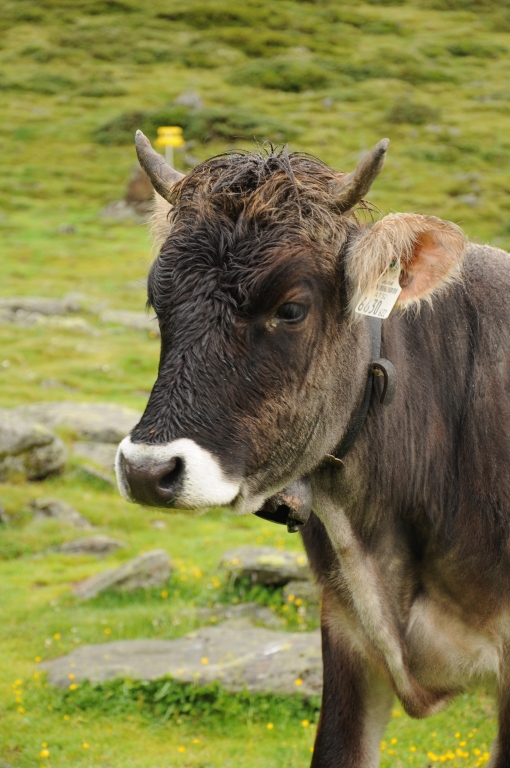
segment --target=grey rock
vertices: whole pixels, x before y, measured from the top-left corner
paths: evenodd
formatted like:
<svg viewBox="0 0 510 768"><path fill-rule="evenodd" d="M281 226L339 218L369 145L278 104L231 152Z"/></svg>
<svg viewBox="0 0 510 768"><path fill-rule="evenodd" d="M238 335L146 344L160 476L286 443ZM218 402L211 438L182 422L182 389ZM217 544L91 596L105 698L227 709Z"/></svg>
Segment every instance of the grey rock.
<svg viewBox="0 0 510 768"><path fill-rule="evenodd" d="M60 551L70 554L87 554L103 556L119 549L127 547L125 543L119 540L103 535L96 535L94 536L79 539L65 543L59 547Z"/></svg>
<svg viewBox="0 0 510 768"><path fill-rule="evenodd" d="M442 133L443 129L441 125L435 124L427 124L424 129L431 133L438 134Z"/></svg>
<svg viewBox="0 0 510 768"><path fill-rule="evenodd" d="M82 310L82 305L80 299L76 294L72 294L60 300L48 298L27 296L22 297L0 298L0 310L7 310L13 312L20 310L30 313L36 313L49 316L58 315L64 315Z"/></svg>
<svg viewBox="0 0 510 768"><path fill-rule="evenodd" d="M13 475L20 474L24 475L30 480L39 480L60 472L64 469L67 458L67 452L62 441L53 434L47 427L21 416L17 409L10 410L0 410L0 480L4 480Z"/></svg>
<svg viewBox="0 0 510 768"><path fill-rule="evenodd" d="M79 528L92 528L91 523L70 505L65 502L56 499L46 498L40 498L31 502L30 506L34 509L36 518L52 518L73 526Z"/></svg>
<svg viewBox="0 0 510 768"><path fill-rule="evenodd" d="M258 547L244 546L224 552L220 562L220 566L230 572L235 580L243 578L249 578L251 582L264 585L282 586L293 580L308 580L311 574L305 555L300 553L284 551L271 547Z"/></svg>
<svg viewBox="0 0 510 768"><path fill-rule="evenodd" d="M284 588L283 593L284 599L288 602L294 603L297 601L309 605L318 605L320 601L320 590L313 582L301 581L290 581Z"/></svg>
<svg viewBox="0 0 510 768"><path fill-rule="evenodd" d="M114 476L108 474L100 470L93 466L89 465L81 465L80 470L90 477L99 480L107 485L112 487L116 487L116 482Z"/></svg>
<svg viewBox="0 0 510 768"><path fill-rule="evenodd" d="M191 91L181 93L174 101L174 104L181 105L189 108L198 110L203 109L204 105L202 100L199 94L195 92Z"/></svg>
<svg viewBox="0 0 510 768"><path fill-rule="evenodd" d="M101 333L86 320L80 317L72 317L50 316L37 312L31 312L21 309L13 311L4 309L0 309L0 324L14 324L25 327L41 326L63 330L97 336Z"/></svg>
<svg viewBox="0 0 510 768"><path fill-rule="evenodd" d="M68 391L78 391L78 388L70 386L56 379L49 378L51 379L45 379L41 380L39 386L44 389L55 389L59 388L64 389Z"/></svg>
<svg viewBox="0 0 510 768"><path fill-rule="evenodd" d="M70 235L71 233L71 235L76 233L76 227L75 225L63 223L58 226L56 232L57 230L57 234Z"/></svg>
<svg viewBox="0 0 510 768"><path fill-rule="evenodd" d="M269 628L276 629L281 628L284 622L268 607L252 602L235 605L218 605L212 608L199 608L196 613L199 620L217 623L229 620L249 619L253 624L262 625Z"/></svg>
<svg viewBox="0 0 510 768"><path fill-rule="evenodd" d="M110 203L101 210L98 214L103 218L119 221L133 221L137 223L144 223L150 220L152 206L146 204L144 209L141 204L134 204L126 202L126 200L118 200Z"/></svg>
<svg viewBox="0 0 510 768"><path fill-rule="evenodd" d="M153 550L133 559L114 569L109 570L89 578L77 585L74 591L77 596L84 600L92 598L104 591L110 589L121 591L129 591L141 588L148 588L161 586L167 582L171 573L171 562L169 554L163 550Z"/></svg>
<svg viewBox="0 0 510 768"><path fill-rule="evenodd" d="M72 450L75 455L94 462L107 471L113 471L115 459L117 451L117 446L113 444L90 441L79 441L74 443Z"/></svg>
<svg viewBox="0 0 510 768"><path fill-rule="evenodd" d="M50 428L64 428L72 431L81 439L98 442L118 444L131 430L141 418L141 413L132 409L118 405L107 403L81 403L62 401L56 402L41 402L19 407L10 412L16 416L31 420Z"/></svg>
<svg viewBox="0 0 510 768"><path fill-rule="evenodd" d="M3 409L0 413L0 458L10 455L17 455L31 448L49 445L55 436L46 428L28 421L20 417L16 412Z"/></svg>
<svg viewBox="0 0 510 768"><path fill-rule="evenodd" d="M479 182L484 181L484 176L478 172L468 172L466 173L458 173L454 174L454 178L460 181L463 181L468 183L475 184L479 187Z"/></svg>
<svg viewBox="0 0 510 768"><path fill-rule="evenodd" d="M84 681L101 682L118 678L141 680L153 680L167 675L184 682L195 682L201 685L219 680L228 691L247 689L252 692L270 692L290 695L297 694L304 696L320 694L322 686L322 669L320 631L296 633L279 632L262 628L233 626L228 621L219 627L206 627L177 640L128 640L81 647L66 656L39 665L49 671L48 680L52 685L67 689L69 685L69 673L74 674L74 682Z"/></svg>
<svg viewBox="0 0 510 768"><path fill-rule="evenodd" d="M155 317L151 317L144 312L140 312L125 310L112 311L112 310L101 313L100 318L101 322L107 324L115 324L120 325L126 328L148 332L156 336L160 335L159 327Z"/></svg>
<svg viewBox="0 0 510 768"><path fill-rule="evenodd" d="M455 199L465 204L473 207L477 207L481 204L481 200L476 194L472 193L460 195Z"/></svg>

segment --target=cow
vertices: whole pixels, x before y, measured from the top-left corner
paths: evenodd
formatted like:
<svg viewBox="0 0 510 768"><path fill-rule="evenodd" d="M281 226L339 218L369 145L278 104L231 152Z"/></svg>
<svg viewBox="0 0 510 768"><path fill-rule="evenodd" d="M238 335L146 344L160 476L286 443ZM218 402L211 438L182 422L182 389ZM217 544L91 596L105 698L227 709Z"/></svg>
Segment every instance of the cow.
<svg viewBox="0 0 510 768"><path fill-rule="evenodd" d="M313 511L301 531L311 566L322 591L323 700L312 760L312 768L374 768L396 695L409 715L420 719L436 712L475 680L494 679L499 703L499 730L492 749L490 768L509 768L510 751L510 255L499 249L469 243L456 225L429 215L396 212L378 219L365 199L384 162L389 140L380 141L352 173L338 173L310 155L269 148L266 152L229 152L201 163L185 177L169 167L139 131L135 139L139 159L157 191L154 229L158 250L148 278L148 303L156 312L161 331L161 355L157 379L140 422L119 446L116 464L119 490L128 501L196 514L221 505L238 514L254 513L298 480L310 486ZM398 300L384 321L360 310L389 274L396 275ZM392 405L381 405L382 377L394 387L389 363L375 379L374 354L383 354L396 370L397 384Z"/></svg>

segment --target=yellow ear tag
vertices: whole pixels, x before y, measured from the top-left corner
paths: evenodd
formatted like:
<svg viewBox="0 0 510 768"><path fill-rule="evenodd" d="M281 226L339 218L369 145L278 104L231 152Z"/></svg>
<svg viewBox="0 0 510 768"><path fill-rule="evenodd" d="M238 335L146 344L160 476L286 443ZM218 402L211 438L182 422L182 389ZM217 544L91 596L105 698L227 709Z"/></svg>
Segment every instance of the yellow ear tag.
<svg viewBox="0 0 510 768"><path fill-rule="evenodd" d="M398 264L392 264L381 276L373 289L364 294L356 307L356 313L365 315L381 319L386 319L391 312L400 294L402 289L399 283L400 268Z"/></svg>

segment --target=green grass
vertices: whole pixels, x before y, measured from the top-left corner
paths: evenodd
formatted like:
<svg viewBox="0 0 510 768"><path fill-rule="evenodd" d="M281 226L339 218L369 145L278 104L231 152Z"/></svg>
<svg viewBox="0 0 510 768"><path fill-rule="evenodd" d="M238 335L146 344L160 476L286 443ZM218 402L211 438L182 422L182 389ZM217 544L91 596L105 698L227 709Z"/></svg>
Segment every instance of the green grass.
<svg viewBox="0 0 510 768"><path fill-rule="evenodd" d="M158 342L148 334L100 325L99 307L143 309L150 247L144 226L99 218L100 208L122 196L135 156L130 137L137 126L153 137L159 123L179 123L192 144L186 151L199 160L229 148L253 146L256 140L290 141L290 149L312 152L335 167L350 170L364 151L386 134L392 141L386 166L370 197L383 212L414 210L458 222L471 238L510 248L510 89L508 78L510 16L507 0L373 0L363 3L248 0L242 4L216 0L155 0L149 5L127 0L7 0L0 7L0 142L3 172L0 184L1 293L5 296L83 294L83 315L99 334L91 335L70 330L0 326L0 406L9 407L44 399L119 402L142 410L157 372ZM315 726L313 710L304 717L293 702L245 699L208 691L222 711L205 717L200 705L165 721L134 686L120 694L117 684L62 694L49 690L36 662L71 650L79 643L138 637L179 637L198 625L194 607L250 599L269 605L293 630L315 624L282 601L281 592L229 586L216 566L223 551L236 544L265 543L297 549L300 540L255 519L233 519L221 511L197 520L129 506L113 490L86 476L75 459L63 476L41 483L0 485L0 498L11 518L11 526L0 530L0 653L0 757L14 766L194 766L304 766L309 761ZM479 690L462 696L443 713L422 722L411 722L396 706L385 741L381 766L482 765L496 729L491 693ZM149 549L163 546L171 553L177 566L166 589L120 596L108 594L82 605L72 595L72 583ZM52 548L78 534L51 521L32 521L28 501L39 496L56 496L74 505L103 532L123 539L128 547L103 561L60 554ZM172 103L185 91L199 92L205 109L196 111ZM164 695L198 703L203 692L171 688ZM61 224L74 225L75 234L58 233ZM153 519L167 521L163 532L150 526ZM178 167L186 168L184 153L175 154Z"/></svg>

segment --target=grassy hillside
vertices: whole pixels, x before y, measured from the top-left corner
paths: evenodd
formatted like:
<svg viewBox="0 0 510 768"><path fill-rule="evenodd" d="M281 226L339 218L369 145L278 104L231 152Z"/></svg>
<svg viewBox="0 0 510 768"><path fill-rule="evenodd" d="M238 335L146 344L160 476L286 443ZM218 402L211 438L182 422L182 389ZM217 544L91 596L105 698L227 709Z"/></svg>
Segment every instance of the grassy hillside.
<svg viewBox="0 0 510 768"><path fill-rule="evenodd" d="M110 201L121 198L135 158L131 135L140 126L153 138L158 124L182 124L188 145L175 159L181 169L231 147L250 147L266 139L315 154L336 168L350 170L364 151L385 135L392 139L387 164L370 197L382 212L412 210L454 220L473 238L510 249L510 13L507 0L372 0L368 3L247 0L241 4L225 0L135 2L131 0L8 0L0 4L0 144L3 171L0 181L1 296L81 293L95 336L75 330L0 326L0 408L38 400L114 401L142 409L157 371L158 341L145 333L102 326L97 319L99 307L142 310L150 246L144 226L101 218L98 213ZM107 691L80 699L82 707L48 690L35 662L68 651L79 642L99 642L108 638L181 636L197 623L182 616L185 608L233 599L215 568L221 553L233 544L262 542L296 549L300 541L256 519L232 519L220 511L206 519L166 518L166 529L156 531L150 522L165 517L125 504L112 489L86 478L74 458L65 476L41 483L0 485L0 497L12 522L0 530L0 656L0 757L17 768L85 766L294 767L307 765L314 734L314 718L305 726L292 708L268 710L232 709L228 717L203 724L194 714L165 723L137 704L105 705ZM177 569L164 598L159 591L139 594L126 601L107 596L81 606L71 595L72 583L104 568L106 563L57 553L50 548L77 534L50 521L32 521L27 502L42 495L69 500L102 531L126 540L127 549L107 560L112 566L144 550L164 546L176 557ZM382 767L442 763L453 766L483 766L494 731L494 704L485 691L464 696L443 715L414 724L396 706L383 751ZM284 608L278 596L261 593L254 597L271 603L290 629L298 626L298 615ZM178 97L192 91L203 101L199 110L186 106Z"/></svg>

